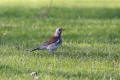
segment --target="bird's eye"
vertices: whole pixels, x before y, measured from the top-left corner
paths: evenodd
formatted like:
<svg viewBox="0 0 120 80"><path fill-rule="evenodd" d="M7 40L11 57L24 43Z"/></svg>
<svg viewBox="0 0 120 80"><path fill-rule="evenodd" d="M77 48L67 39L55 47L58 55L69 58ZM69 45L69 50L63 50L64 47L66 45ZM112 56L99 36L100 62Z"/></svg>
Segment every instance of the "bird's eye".
<svg viewBox="0 0 120 80"><path fill-rule="evenodd" d="M61 29L58 30L61 31Z"/></svg>

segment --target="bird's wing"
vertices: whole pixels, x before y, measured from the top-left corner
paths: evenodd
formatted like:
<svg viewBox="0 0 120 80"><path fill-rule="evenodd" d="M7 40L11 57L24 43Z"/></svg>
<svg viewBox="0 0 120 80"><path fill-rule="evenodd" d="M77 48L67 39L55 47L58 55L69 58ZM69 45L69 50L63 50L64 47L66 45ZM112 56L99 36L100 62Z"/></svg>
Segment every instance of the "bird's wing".
<svg viewBox="0 0 120 80"><path fill-rule="evenodd" d="M53 43L57 41L58 39L58 37L54 36L52 37L47 41L43 44L45 46Z"/></svg>

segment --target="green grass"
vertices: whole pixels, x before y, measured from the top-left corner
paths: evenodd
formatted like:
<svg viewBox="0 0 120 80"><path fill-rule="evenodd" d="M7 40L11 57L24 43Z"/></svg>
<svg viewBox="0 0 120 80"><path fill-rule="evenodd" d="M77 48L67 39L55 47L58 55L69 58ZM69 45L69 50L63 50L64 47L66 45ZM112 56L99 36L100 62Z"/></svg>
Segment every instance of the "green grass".
<svg viewBox="0 0 120 80"><path fill-rule="evenodd" d="M45 10L51 0L1 0L0 3L0 80L34 80L30 73L36 71L40 77L40 80L120 80L120 36L120 0L84 0L86 1L80 0L53 0L52 8L47 18L41 17L41 13ZM33 53L27 52L24 50L28 49L32 49L37 47L50 37L54 33L55 29L60 26L67 29L63 31L63 38L64 40L62 46L53 54L47 51L37 51Z"/></svg>

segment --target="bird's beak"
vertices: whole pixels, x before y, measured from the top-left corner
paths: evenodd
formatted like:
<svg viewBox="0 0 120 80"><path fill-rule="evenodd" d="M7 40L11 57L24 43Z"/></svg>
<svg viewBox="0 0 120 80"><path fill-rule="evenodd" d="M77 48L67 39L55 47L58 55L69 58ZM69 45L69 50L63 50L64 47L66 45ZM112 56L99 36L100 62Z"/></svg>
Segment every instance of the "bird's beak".
<svg viewBox="0 0 120 80"><path fill-rule="evenodd" d="M66 30L64 29L66 28L62 28L62 31Z"/></svg>

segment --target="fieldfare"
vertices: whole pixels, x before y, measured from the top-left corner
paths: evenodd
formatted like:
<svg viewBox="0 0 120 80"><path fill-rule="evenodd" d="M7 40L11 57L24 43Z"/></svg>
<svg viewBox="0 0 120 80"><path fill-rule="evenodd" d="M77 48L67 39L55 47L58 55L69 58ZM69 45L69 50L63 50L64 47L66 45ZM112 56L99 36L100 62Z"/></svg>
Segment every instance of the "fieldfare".
<svg viewBox="0 0 120 80"><path fill-rule="evenodd" d="M63 28L57 28L55 33L54 34L48 41L44 42L44 44L39 47L32 50L31 49L31 53L32 51L41 50L45 50L46 49L50 51L54 51L55 49L59 48L62 43L62 34Z"/></svg>

